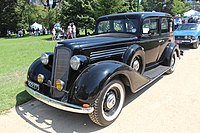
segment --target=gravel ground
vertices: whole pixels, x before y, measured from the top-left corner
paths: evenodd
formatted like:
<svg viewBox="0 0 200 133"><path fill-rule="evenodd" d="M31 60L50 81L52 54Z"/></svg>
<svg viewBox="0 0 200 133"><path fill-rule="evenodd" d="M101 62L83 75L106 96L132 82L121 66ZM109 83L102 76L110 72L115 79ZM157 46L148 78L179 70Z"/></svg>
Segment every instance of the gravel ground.
<svg viewBox="0 0 200 133"><path fill-rule="evenodd" d="M160 78L152 84L135 94L128 94L127 96L125 105L119 117L112 125L105 127L99 127L91 122L87 115L78 114L62 111L46 105L36 100L32 100L20 106L11 109L5 114L0 116L0 131L4 133L20 133L24 132L33 133L45 132L50 133L55 132L64 133L74 133L78 132L82 133L89 132L103 133L107 132L120 133L147 133L200 133L200 96L199 98L200 91L200 49L191 49L185 46L184 51L184 55L178 63L178 65L174 73L170 75L166 75Z"/></svg>

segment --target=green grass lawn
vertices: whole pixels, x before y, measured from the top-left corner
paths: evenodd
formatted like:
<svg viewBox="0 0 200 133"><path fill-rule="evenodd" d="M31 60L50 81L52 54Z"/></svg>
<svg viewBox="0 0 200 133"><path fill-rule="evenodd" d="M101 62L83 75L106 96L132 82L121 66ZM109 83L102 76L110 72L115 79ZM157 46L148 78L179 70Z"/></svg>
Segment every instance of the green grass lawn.
<svg viewBox="0 0 200 133"><path fill-rule="evenodd" d="M52 52L54 49L56 42L50 40L51 35L46 35L48 36L32 36L21 38L14 38L10 39L6 38L0 38L0 113L22 103L23 103L31 99L31 96L25 91L24 82L26 79L26 75L28 68L34 60L38 58L44 52Z"/></svg>

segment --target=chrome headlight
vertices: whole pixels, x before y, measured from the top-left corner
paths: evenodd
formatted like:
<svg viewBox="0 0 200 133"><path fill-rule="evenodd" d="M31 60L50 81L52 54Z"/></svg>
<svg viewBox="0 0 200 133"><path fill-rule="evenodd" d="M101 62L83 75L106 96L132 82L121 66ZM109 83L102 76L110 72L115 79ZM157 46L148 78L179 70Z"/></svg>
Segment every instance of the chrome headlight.
<svg viewBox="0 0 200 133"><path fill-rule="evenodd" d="M70 65L73 70L78 70L80 66L81 62L79 57L75 56L71 57L70 61Z"/></svg>
<svg viewBox="0 0 200 133"><path fill-rule="evenodd" d="M43 53L40 58L41 62L45 65L47 65L49 61L49 55L45 53Z"/></svg>

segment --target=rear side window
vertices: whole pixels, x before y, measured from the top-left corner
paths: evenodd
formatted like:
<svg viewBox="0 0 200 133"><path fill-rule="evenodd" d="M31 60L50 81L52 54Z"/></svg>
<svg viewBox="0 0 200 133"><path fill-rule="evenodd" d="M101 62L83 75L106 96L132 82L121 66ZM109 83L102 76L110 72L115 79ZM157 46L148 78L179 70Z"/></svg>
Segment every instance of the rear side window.
<svg viewBox="0 0 200 133"><path fill-rule="evenodd" d="M161 33L165 33L169 32L169 22L167 18L162 18L161 21Z"/></svg>
<svg viewBox="0 0 200 133"><path fill-rule="evenodd" d="M148 19L144 20L142 28L143 28L143 34L144 34L158 35L159 34L158 29L158 19L156 18L150 18L152 19Z"/></svg>

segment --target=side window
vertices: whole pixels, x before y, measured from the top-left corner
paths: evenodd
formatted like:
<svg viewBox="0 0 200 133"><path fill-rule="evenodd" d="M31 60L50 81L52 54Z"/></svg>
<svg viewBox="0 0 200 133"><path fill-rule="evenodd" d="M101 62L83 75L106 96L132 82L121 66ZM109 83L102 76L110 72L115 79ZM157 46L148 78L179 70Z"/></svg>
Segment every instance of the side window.
<svg viewBox="0 0 200 133"><path fill-rule="evenodd" d="M109 32L110 30L110 22L108 21L103 21L99 23L98 26L98 33Z"/></svg>
<svg viewBox="0 0 200 133"><path fill-rule="evenodd" d="M161 33L165 33L169 32L169 23L167 18L162 18L161 21Z"/></svg>
<svg viewBox="0 0 200 133"><path fill-rule="evenodd" d="M143 27L142 25L143 29L143 34L144 34L158 35L159 34L158 29L158 19L151 18L153 19L146 19L143 23Z"/></svg>
<svg viewBox="0 0 200 133"><path fill-rule="evenodd" d="M150 29L150 20L145 20L143 23L143 34L148 34Z"/></svg>
<svg viewBox="0 0 200 133"><path fill-rule="evenodd" d="M123 32L123 25L122 20L115 20L113 21L114 31L119 32Z"/></svg>
<svg viewBox="0 0 200 133"><path fill-rule="evenodd" d="M136 26L132 20L125 20L125 24L126 32L129 32L136 33L137 29Z"/></svg>

